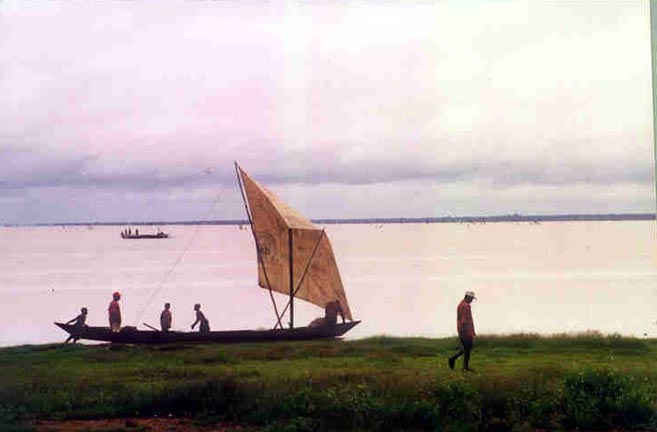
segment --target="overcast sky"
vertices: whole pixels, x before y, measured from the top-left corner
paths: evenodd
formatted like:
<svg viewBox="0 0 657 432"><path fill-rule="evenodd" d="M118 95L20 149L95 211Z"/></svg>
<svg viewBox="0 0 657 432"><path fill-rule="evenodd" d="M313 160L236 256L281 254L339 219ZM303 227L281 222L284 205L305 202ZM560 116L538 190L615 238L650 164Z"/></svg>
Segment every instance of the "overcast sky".
<svg viewBox="0 0 657 432"><path fill-rule="evenodd" d="M458 215L654 212L649 10L647 1L573 2L322 2L311 4L271 2L12 2L0 6L0 223L226 219L245 217L234 174L233 160L298 210L312 218L407 217Z"/></svg>

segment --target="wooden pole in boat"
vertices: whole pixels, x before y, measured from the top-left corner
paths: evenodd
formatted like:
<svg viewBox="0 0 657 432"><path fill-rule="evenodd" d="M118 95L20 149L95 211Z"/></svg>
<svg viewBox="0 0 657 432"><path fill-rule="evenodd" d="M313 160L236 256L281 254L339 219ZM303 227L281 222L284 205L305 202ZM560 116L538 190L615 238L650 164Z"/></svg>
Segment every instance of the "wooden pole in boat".
<svg viewBox="0 0 657 432"><path fill-rule="evenodd" d="M151 329L152 330L157 331L161 331L161 330L154 327L144 322L143 321L143 325Z"/></svg>
<svg viewBox="0 0 657 432"><path fill-rule="evenodd" d="M290 328L294 328L294 291L293 268L293 249L292 229L288 227L289 249L289 284L290 306Z"/></svg>

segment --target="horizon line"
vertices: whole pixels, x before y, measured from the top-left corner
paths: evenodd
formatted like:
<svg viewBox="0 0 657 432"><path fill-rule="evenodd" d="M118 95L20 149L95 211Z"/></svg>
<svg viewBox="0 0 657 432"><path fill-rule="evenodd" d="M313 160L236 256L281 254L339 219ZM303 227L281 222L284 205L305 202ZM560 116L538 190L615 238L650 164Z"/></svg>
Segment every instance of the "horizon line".
<svg viewBox="0 0 657 432"><path fill-rule="evenodd" d="M419 217L373 217L351 218L322 218L310 219L313 223L326 224L359 224L377 223L381 224L392 223L461 223L484 222L543 222L566 221L609 221L656 220L656 213L579 213L540 215L524 215L515 213L513 214L477 216L441 216ZM47 222L20 224L14 223L4 223L0 225L6 227L31 226L124 226L133 225L137 226L156 225L249 225L248 219L214 219L209 220L147 221L129 221L121 222L117 221L57 222Z"/></svg>

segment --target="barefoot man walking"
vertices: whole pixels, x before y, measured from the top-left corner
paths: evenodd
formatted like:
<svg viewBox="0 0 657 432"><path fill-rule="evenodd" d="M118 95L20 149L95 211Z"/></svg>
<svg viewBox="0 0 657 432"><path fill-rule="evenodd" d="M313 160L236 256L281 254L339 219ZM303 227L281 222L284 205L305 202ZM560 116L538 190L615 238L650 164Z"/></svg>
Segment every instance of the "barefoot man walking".
<svg viewBox="0 0 657 432"><path fill-rule="evenodd" d="M474 339L476 335L475 332L470 303L476 298L474 291L466 291L464 299L459 304L457 308L457 328L461 345L459 351L448 359L448 364L450 369L454 369L456 359L463 355L464 357L463 370L470 371L469 365L470 355L473 347Z"/></svg>

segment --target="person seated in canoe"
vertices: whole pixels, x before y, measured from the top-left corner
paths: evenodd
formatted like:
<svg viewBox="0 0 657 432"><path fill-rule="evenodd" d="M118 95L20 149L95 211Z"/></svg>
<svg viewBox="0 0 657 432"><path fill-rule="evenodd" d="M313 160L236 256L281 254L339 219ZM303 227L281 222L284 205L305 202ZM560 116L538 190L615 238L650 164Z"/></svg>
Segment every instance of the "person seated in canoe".
<svg viewBox="0 0 657 432"><path fill-rule="evenodd" d="M162 312L160 317L161 329L163 332L167 332L170 330L172 322L172 315L170 309L170 303L165 303L164 305L164 309Z"/></svg>
<svg viewBox="0 0 657 432"><path fill-rule="evenodd" d="M200 323L199 332L206 333L210 332L209 322L200 309L201 305L197 303L194 307L194 309L196 312L196 320L191 327L193 330L196 324Z"/></svg>
<svg viewBox="0 0 657 432"><path fill-rule="evenodd" d="M325 317L314 319L309 325L309 327L317 327L321 326L334 327L337 323L337 314L341 315L342 323L345 323L344 313L341 307L340 302L337 298L334 302L328 302L325 307Z"/></svg>
<svg viewBox="0 0 657 432"><path fill-rule="evenodd" d="M81 307L81 313L73 319L69 320L66 324L74 324L74 328L73 332L75 333L82 328L86 326L86 320L88 312L87 307ZM77 342L78 338L71 334L64 343L68 343L72 339L74 344Z"/></svg>
<svg viewBox="0 0 657 432"><path fill-rule="evenodd" d="M121 296L119 292L113 292L113 299L110 303L108 309L109 324L112 332L117 333L120 331L121 323L121 314L119 305L118 301L120 300Z"/></svg>

